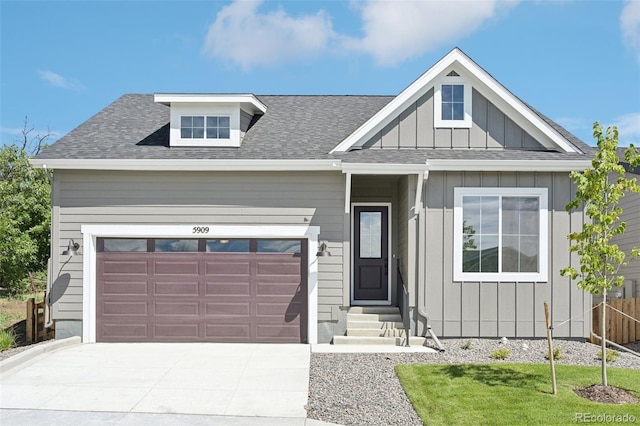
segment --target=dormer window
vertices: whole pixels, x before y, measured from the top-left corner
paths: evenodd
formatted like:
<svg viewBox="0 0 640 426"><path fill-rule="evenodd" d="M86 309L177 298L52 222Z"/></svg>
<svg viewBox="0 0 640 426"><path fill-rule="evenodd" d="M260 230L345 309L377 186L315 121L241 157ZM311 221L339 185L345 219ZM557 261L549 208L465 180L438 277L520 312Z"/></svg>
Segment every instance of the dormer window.
<svg viewBox="0 0 640 426"><path fill-rule="evenodd" d="M466 83L462 77L454 71L451 72L436 82L434 89L434 122L436 128L470 128L472 123L472 89L470 84Z"/></svg>
<svg viewBox="0 0 640 426"><path fill-rule="evenodd" d="M181 139L230 139L230 116L181 116L181 125L180 129Z"/></svg>
<svg viewBox="0 0 640 426"><path fill-rule="evenodd" d="M171 107L170 115L169 146L174 147L239 147L244 137L254 116L265 114L267 107L254 96L250 94L155 94L155 102Z"/></svg>

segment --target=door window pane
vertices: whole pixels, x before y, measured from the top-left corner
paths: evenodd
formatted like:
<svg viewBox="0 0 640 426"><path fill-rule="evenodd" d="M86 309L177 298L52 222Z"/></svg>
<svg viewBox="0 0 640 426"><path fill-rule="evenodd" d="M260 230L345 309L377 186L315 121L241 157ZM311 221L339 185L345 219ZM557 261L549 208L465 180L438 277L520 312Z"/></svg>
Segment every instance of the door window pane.
<svg viewBox="0 0 640 426"><path fill-rule="evenodd" d="M382 250L382 212L360 212L360 216L359 220L360 226L360 258L380 258Z"/></svg>

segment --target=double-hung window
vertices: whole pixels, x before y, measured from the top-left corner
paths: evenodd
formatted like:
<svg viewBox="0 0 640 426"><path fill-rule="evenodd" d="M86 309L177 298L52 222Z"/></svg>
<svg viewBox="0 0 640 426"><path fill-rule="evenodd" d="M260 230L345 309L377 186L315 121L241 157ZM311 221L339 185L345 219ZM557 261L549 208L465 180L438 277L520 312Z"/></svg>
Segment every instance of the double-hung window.
<svg viewBox="0 0 640 426"><path fill-rule="evenodd" d="M230 117L226 116L181 116L180 123L180 134L182 139L230 139Z"/></svg>
<svg viewBox="0 0 640 426"><path fill-rule="evenodd" d="M547 281L547 188L454 188L454 281L489 281L494 282Z"/></svg>

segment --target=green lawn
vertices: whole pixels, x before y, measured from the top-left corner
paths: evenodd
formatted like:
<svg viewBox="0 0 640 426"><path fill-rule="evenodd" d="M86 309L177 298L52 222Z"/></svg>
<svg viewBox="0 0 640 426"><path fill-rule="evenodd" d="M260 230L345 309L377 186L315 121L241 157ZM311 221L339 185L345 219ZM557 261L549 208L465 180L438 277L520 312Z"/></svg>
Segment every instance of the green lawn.
<svg viewBox="0 0 640 426"><path fill-rule="evenodd" d="M601 371L599 367L585 367L556 365L558 396L552 395L549 364L469 364L465 365L396 365L396 372L405 391L425 425L474 425L481 424L504 425L578 424L576 413L587 413L597 416L605 414L611 416L620 415L635 416L635 423L640 423L640 403L619 405L593 403L576 395L571 389L601 383ZM608 368L608 384L626 389L640 398L640 371L626 369Z"/></svg>

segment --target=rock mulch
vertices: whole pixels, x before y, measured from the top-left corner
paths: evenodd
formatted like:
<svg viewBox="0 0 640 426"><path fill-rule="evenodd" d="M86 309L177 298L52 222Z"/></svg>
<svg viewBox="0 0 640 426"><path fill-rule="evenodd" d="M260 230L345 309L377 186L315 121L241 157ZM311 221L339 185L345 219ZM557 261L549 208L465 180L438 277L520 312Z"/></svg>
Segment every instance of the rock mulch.
<svg viewBox="0 0 640 426"><path fill-rule="evenodd" d="M379 354L312 353L311 362L308 413L309 418L345 425L423 425L413 409L395 374L394 367L399 364L458 364L481 363L546 363L545 355L548 349L546 339L527 340L523 339L511 339L504 345L497 339L447 339L443 341L446 351L439 353L401 353ZM601 361L595 357L600 347L583 341L554 339L554 347L560 347L564 358L556 362L560 365L599 366ZM627 368L640 370L640 358L621 352L617 361L609 364L611 368ZM511 351L507 360L493 360L489 355L494 349L506 347Z"/></svg>

